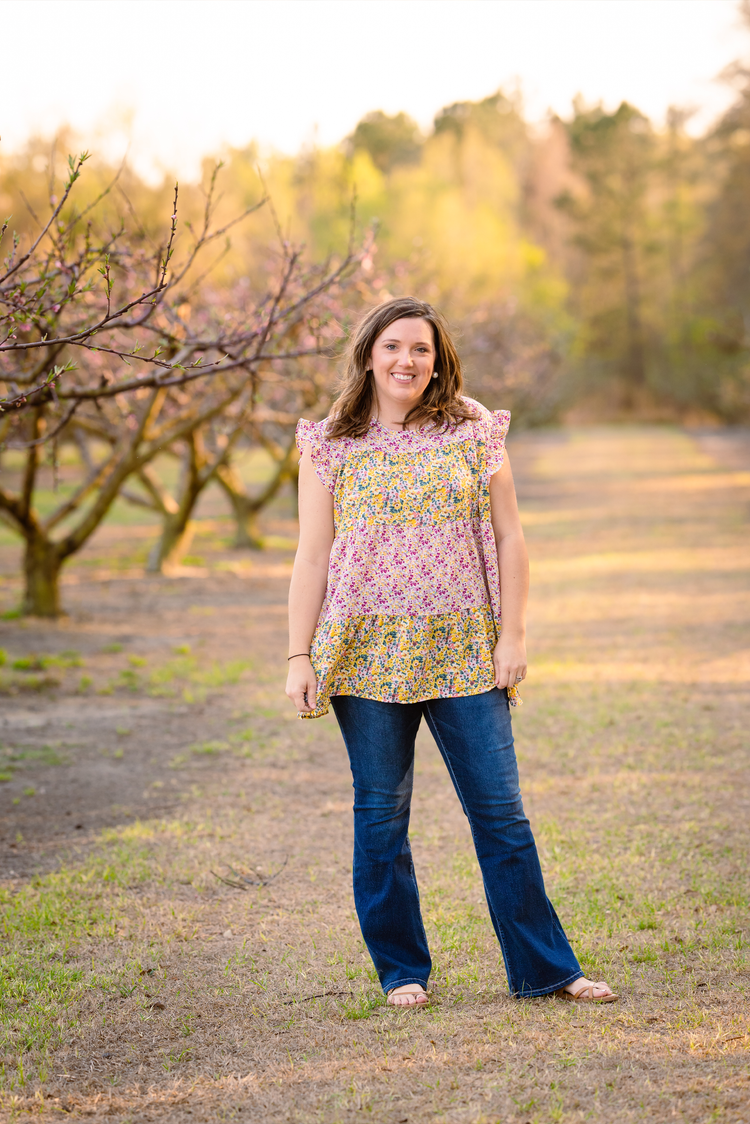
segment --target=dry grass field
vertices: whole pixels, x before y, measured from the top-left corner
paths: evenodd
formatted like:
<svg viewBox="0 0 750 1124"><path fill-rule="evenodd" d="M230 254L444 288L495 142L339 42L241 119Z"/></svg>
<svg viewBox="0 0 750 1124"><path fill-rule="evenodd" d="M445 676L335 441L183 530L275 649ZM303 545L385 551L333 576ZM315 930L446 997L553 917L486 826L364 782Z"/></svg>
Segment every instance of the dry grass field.
<svg viewBox="0 0 750 1124"><path fill-rule="evenodd" d="M272 549L252 556L231 550L229 522L218 511L200 525L189 566L170 580L141 575L154 527L109 523L67 573L63 591L69 615L56 624L7 617L0 622L0 807L2 933L0 1113L6 1120L105 1118L114 1122L289 1121L295 1124L507 1124L750 1121L750 845L750 435L689 435L675 429L635 427L541 432L517 437L511 447L532 559L529 677L514 721L526 804L537 837L549 891L588 974L609 979L621 1002L598 1007L509 998L465 821L431 739L420 734L412 839L435 966L430 1010L398 1012L384 1006L358 932L350 889L351 785L334 718L298 723L283 696L285 599L295 525L282 502L269 518ZM6 538L0 550L0 612L17 604L17 548Z"/></svg>

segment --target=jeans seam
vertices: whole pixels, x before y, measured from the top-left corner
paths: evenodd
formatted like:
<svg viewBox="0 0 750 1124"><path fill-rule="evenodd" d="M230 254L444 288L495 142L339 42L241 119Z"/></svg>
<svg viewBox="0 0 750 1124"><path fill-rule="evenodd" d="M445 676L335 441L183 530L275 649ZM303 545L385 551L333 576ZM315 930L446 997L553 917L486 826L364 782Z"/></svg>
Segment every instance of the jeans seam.
<svg viewBox="0 0 750 1124"><path fill-rule="evenodd" d="M442 752L445 763L453 783L462 803L469 824L476 853L478 859L477 842L473 821L469 813L469 809L457 780L444 743L430 710L428 701L425 705L425 709L430 720L431 730ZM512 994L516 993L509 960L503 934L503 929L500 919L495 915L497 920L498 936L507 971L510 990ZM482 871L482 879L486 897L488 897L486 883Z"/></svg>
<svg viewBox="0 0 750 1124"><path fill-rule="evenodd" d="M421 902L417 878L415 872L411 842L407 832L407 843L409 848L410 870L410 874L414 887L416 895L418 916L423 937L429 955L429 943L425 929L424 922L421 910ZM413 796L413 785L410 793L409 808L409 814L411 810L411 800Z"/></svg>

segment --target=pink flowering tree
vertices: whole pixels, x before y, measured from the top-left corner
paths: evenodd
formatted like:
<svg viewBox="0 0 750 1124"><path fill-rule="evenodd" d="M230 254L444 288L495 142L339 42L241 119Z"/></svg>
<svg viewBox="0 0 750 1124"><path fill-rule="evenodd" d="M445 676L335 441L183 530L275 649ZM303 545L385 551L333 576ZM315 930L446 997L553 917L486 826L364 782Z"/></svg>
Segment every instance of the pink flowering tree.
<svg viewBox="0 0 750 1124"><path fill-rule="evenodd" d="M152 240L131 213L114 223L109 201L112 184L84 207L75 206L74 194L87 158L85 153L70 163L59 200L52 195L49 215L33 236L12 234L7 221L2 228L4 259L0 272L0 447L22 455L15 485L0 486L0 517L24 539L24 612L51 617L60 613L59 578L63 564L89 540L128 481L139 481L138 493L164 515L160 563L173 557L183 543L196 497L218 470L229 465L232 450L242 434L263 425L279 394L287 405L298 393L292 386L279 390L279 377L331 353L341 329L336 320L336 298L362 257L351 245L341 257L310 265L301 250L280 237L278 251L267 264L263 290L243 279L228 291L213 282L205 251L232 227L269 203L263 198L224 225L216 223L216 170L207 188L202 222L178 227L177 189L160 239ZM81 476L52 509L38 503L43 477L57 477L58 449L61 442L75 442L81 452ZM174 451L185 460L184 493L169 500L150 466L163 451Z"/></svg>

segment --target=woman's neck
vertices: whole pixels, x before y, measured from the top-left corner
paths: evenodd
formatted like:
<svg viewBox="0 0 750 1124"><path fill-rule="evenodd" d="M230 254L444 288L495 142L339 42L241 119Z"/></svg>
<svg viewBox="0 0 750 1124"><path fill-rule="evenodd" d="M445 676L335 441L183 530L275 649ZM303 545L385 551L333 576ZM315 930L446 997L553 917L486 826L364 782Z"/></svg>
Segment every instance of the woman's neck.
<svg viewBox="0 0 750 1124"><path fill-rule="evenodd" d="M374 404L374 416L379 424L393 431L401 432L405 429L410 430L418 428L420 422L416 419L412 420L405 426L403 422L416 403L403 407L393 404L382 405L376 398Z"/></svg>

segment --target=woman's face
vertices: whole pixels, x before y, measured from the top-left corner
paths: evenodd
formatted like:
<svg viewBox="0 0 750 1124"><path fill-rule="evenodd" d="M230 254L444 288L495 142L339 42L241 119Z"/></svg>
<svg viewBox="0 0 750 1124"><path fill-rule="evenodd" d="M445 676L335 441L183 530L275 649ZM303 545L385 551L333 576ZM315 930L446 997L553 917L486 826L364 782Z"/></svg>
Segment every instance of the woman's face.
<svg viewBox="0 0 750 1124"><path fill-rule="evenodd" d="M426 319L409 317L393 321L375 340L370 358L379 413L397 411L400 415L399 420L420 400L428 385L433 373L435 362L435 346L432 326Z"/></svg>

